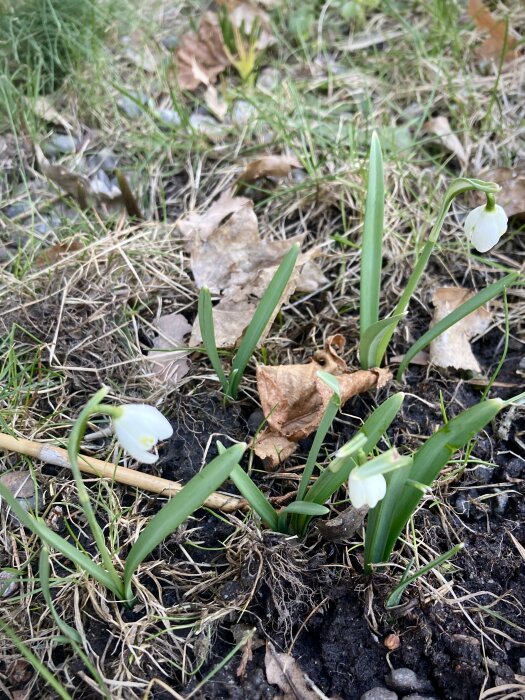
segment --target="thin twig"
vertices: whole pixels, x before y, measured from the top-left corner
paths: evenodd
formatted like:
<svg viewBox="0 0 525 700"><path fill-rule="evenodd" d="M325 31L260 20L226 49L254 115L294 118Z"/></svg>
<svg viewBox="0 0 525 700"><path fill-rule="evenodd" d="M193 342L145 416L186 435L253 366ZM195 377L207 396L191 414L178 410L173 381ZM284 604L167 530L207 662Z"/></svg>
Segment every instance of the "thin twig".
<svg viewBox="0 0 525 700"><path fill-rule="evenodd" d="M183 484L104 461L83 455L79 455L79 464L81 471L102 478L106 478L147 491L165 496L173 496L182 490ZM0 433L0 449L6 450L26 455L63 468L70 468L70 464L66 450L49 444L41 443ZM204 502L204 506L226 512L231 512L248 507L246 500L232 495L214 492Z"/></svg>

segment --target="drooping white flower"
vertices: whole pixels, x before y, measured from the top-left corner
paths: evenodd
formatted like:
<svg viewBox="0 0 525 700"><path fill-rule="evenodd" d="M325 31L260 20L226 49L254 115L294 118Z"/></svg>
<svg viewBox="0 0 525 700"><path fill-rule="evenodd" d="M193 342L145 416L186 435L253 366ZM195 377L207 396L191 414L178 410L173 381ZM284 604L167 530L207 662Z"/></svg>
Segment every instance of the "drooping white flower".
<svg viewBox="0 0 525 700"><path fill-rule="evenodd" d="M152 464L157 461L158 455L151 453L152 448L161 440L169 438L173 433L173 428L159 410L152 406L143 404L133 404L119 407L118 415L113 416L113 425L116 436L123 449L139 462Z"/></svg>
<svg viewBox="0 0 525 700"><path fill-rule="evenodd" d="M357 468L351 472L349 479L349 496L353 507L357 509L362 508L365 504L371 508L375 507L380 500L383 499L386 493L386 482L383 474L362 478L359 475L359 469Z"/></svg>
<svg viewBox="0 0 525 700"><path fill-rule="evenodd" d="M502 235L506 232L508 219L503 208L499 205L495 205L490 209L485 206L480 206L471 211L466 218L464 226L465 232L473 246L480 252L486 252L494 246L499 240Z"/></svg>

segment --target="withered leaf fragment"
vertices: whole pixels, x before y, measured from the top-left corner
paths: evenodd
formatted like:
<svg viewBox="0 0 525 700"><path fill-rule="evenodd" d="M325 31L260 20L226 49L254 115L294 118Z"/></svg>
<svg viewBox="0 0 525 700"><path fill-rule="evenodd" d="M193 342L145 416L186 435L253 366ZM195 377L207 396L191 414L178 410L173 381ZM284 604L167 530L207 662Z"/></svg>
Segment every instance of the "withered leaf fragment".
<svg viewBox="0 0 525 700"><path fill-rule="evenodd" d="M264 366L260 364L257 368L257 385L262 408L268 426L260 436L254 447L255 452L265 463L268 468L274 468L286 457L293 453L296 443L316 430L320 423L332 394L331 390L317 375L318 371L323 370L337 377L340 384L342 405L355 395L386 384L392 376L389 370L379 368L367 370L349 371L345 362L337 353L343 350L345 341L341 334L328 337L323 350L317 352L309 363L297 365Z"/></svg>
<svg viewBox="0 0 525 700"><path fill-rule="evenodd" d="M478 30L488 35L479 47L477 51L480 56L485 59L499 59L503 50L506 50L504 61L511 61L517 57L517 39L506 26L506 21L503 19L496 19L482 0L468 0L467 13L473 20ZM508 30L508 33L505 47L505 36Z"/></svg>
<svg viewBox="0 0 525 700"><path fill-rule="evenodd" d="M307 681L307 677L299 667L295 659L289 654L277 652L272 643L267 641L265 660L265 667L268 683L277 685L284 695L278 696L283 700L318 700L319 696L312 690Z"/></svg>
<svg viewBox="0 0 525 700"><path fill-rule="evenodd" d="M492 315L487 309L480 307L443 333L430 344L430 363L442 368L452 368L481 374L481 368L473 353L470 343L471 339L482 334L490 326ZM435 308L432 325L436 324L463 303L474 294L470 290L454 287L436 288L433 298L433 303Z"/></svg>
<svg viewBox="0 0 525 700"><path fill-rule="evenodd" d="M269 155L257 159L247 164L243 172L238 179L238 183L247 184L254 182L261 177L284 177L288 175L293 168L302 168L300 161L295 156L281 155Z"/></svg>

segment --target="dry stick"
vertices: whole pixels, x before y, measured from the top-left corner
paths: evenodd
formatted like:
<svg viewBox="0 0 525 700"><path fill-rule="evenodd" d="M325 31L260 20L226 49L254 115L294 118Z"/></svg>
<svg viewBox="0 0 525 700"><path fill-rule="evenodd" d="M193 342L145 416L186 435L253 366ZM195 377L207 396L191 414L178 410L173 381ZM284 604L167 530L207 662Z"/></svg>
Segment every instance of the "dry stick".
<svg viewBox="0 0 525 700"><path fill-rule="evenodd" d="M181 491L183 484L156 476L147 474L94 458L79 454L78 459L81 471L102 478L107 478L111 480L165 496L172 496ZM69 458L66 450L49 444L41 443L0 433L0 449L11 451L29 456L60 467L70 468ZM214 492L204 502L204 506L226 512L232 512L238 509L244 509L248 505L246 500L235 496Z"/></svg>

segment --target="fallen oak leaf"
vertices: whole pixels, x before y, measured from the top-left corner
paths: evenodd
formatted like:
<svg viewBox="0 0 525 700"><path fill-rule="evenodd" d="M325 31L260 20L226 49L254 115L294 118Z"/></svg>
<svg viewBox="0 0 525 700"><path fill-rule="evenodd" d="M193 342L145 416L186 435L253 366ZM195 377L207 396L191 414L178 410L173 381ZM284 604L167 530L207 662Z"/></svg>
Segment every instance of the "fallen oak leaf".
<svg viewBox="0 0 525 700"><path fill-rule="evenodd" d="M245 197L233 196L232 190L225 190L220 196L203 214L192 212L177 223L178 228L186 242L186 249L190 252L197 243L205 241L226 218L240 209L251 204L251 200Z"/></svg>
<svg viewBox="0 0 525 700"><path fill-rule="evenodd" d="M68 253L76 252L83 249L83 245L74 239L53 245L49 247L39 254L35 259L35 267L40 268L47 267L57 262Z"/></svg>
<svg viewBox="0 0 525 700"><path fill-rule="evenodd" d="M390 370L378 368L367 370L349 371L345 362L338 354L344 347L345 342L342 335L337 334L328 338L323 349L315 354L311 361L305 364L274 366L257 365L257 386L262 409L268 426L255 441L254 448L255 454L264 460L268 468L274 468L286 457L292 455L292 445L314 432L319 426L333 391L318 377L318 372L322 370L334 375L339 381L341 393L341 405L357 394L385 385L392 377Z"/></svg>
<svg viewBox="0 0 525 700"><path fill-rule="evenodd" d="M488 36L479 47L477 52L482 58L489 59L496 59L500 57L504 49L506 50L504 61L509 61L517 58L517 41L516 37L512 36L505 20L495 18L482 0L468 0L467 10L468 14L473 20L477 29L483 32L488 32Z"/></svg>
<svg viewBox="0 0 525 700"><path fill-rule="evenodd" d="M481 307L474 312L465 317L443 333L431 343L429 352L431 364L445 369L450 368L473 372L477 374L481 374L481 368L473 353L470 343L471 339L482 334L491 324L492 314L486 309ZM435 308L431 326L436 324L473 295L472 291L454 287L442 287L436 289L432 300Z"/></svg>
<svg viewBox="0 0 525 700"><path fill-rule="evenodd" d="M464 148L457 135L453 131L447 118L443 116L438 116L427 121L424 126L424 130L437 136L441 142L449 151L455 155L463 167L468 163L468 157Z"/></svg>

